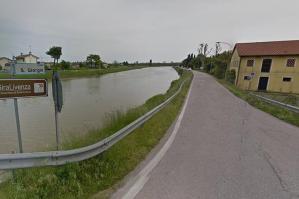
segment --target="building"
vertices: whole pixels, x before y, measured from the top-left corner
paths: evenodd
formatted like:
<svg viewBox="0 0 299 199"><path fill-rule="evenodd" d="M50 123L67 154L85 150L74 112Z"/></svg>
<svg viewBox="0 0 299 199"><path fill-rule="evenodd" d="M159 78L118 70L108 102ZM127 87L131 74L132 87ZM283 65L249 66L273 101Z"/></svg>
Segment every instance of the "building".
<svg viewBox="0 0 299 199"><path fill-rule="evenodd" d="M235 82L236 86L243 90L280 92L289 93L299 93L299 40L295 40L291 41L279 41L267 42L245 43L237 43L234 48L229 70L236 70L236 78Z"/></svg>
<svg viewBox="0 0 299 199"><path fill-rule="evenodd" d="M38 57L34 55L30 52L28 53L30 54L22 54L16 57L16 62L19 63L34 63L36 64L38 59L39 59Z"/></svg>
<svg viewBox="0 0 299 199"><path fill-rule="evenodd" d="M9 68L8 64L11 63L12 59L11 61L9 58L4 57L0 57L0 65L1 69L0 70L2 69L3 70L7 70L8 72Z"/></svg>
<svg viewBox="0 0 299 199"><path fill-rule="evenodd" d="M15 72L17 74L44 74L45 72L45 67L43 63L39 63L38 60L39 58L31 53L30 51L29 54L22 54L16 57L15 56L15 60L11 65L11 67L10 72L13 73L15 69Z"/></svg>

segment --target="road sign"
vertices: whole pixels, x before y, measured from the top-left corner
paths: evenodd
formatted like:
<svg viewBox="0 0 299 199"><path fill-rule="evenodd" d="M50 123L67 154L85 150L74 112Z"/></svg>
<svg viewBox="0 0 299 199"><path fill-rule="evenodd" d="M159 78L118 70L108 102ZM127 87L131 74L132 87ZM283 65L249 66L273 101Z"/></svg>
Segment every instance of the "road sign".
<svg viewBox="0 0 299 199"><path fill-rule="evenodd" d="M55 120L56 134L56 138L57 150L61 149L60 148L60 144L61 130L59 120L59 113L61 112L63 104L63 97L62 86L61 81L59 75L57 71L53 71L52 82L52 90L54 103L55 109Z"/></svg>
<svg viewBox="0 0 299 199"><path fill-rule="evenodd" d="M25 75L26 74L44 74L45 72L45 68L44 64L34 63L13 63L12 66L12 73Z"/></svg>
<svg viewBox="0 0 299 199"><path fill-rule="evenodd" d="M62 86L60 78L58 73L55 71L54 73L53 71L52 82L52 91L53 95L54 103L59 113L60 112L61 112L63 104L63 99Z"/></svg>
<svg viewBox="0 0 299 199"><path fill-rule="evenodd" d="M33 97L37 97L48 96L48 87L47 80L43 79L0 79L0 99L14 98Z"/></svg>

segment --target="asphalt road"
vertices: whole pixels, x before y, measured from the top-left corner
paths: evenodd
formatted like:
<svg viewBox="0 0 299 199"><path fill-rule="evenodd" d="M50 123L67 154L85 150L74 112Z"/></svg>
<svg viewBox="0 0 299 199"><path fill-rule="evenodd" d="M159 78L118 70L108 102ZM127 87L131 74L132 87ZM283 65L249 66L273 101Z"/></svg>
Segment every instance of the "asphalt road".
<svg viewBox="0 0 299 199"><path fill-rule="evenodd" d="M180 126L173 142L165 154L145 179L143 183L138 183L143 174L136 174L135 182L130 182L114 195L114 198L123 198L133 188L138 190L134 196L138 199L187 199L191 198L210 199L288 199L299 198L299 128L290 125L252 107L229 92L211 77L196 71L190 95Z"/></svg>

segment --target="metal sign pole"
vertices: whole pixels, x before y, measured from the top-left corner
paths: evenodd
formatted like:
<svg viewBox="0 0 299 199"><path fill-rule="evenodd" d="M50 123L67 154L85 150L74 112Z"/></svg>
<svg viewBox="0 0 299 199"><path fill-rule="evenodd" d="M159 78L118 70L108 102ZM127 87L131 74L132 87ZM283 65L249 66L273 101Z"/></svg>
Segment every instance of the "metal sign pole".
<svg viewBox="0 0 299 199"><path fill-rule="evenodd" d="M56 134L56 138L57 150L61 149L60 148L60 133L61 135L60 130L59 118L58 118L59 116L56 104L55 106L55 120Z"/></svg>
<svg viewBox="0 0 299 199"><path fill-rule="evenodd" d="M55 109L55 120L56 134L56 138L57 150L61 149L60 148L61 140L60 142L61 136L61 129L59 119L59 113L61 112L63 104L63 100L62 87L59 75L57 71L53 71L52 82L52 90L54 103Z"/></svg>
<svg viewBox="0 0 299 199"><path fill-rule="evenodd" d="M19 153L23 153L22 139L20 125L19 114L18 107L18 103L17 98L14 98L14 104L15 114L17 129L18 137L19 149Z"/></svg>
<svg viewBox="0 0 299 199"><path fill-rule="evenodd" d="M14 98L14 106L15 112L16 124L17 128L18 140L19 147L18 150L19 148L18 152L20 153L23 153L22 139L20 125L19 113L18 108L18 103L17 98ZM13 77L15 77L16 73L15 63L13 63Z"/></svg>

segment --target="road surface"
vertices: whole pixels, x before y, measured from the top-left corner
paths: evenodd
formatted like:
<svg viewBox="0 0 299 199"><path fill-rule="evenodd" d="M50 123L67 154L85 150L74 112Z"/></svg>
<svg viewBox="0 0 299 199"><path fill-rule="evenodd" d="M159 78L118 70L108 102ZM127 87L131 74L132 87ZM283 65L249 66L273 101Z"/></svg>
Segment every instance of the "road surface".
<svg viewBox="0 0 299 199"><path fill-rule="evenodd" d="M160 158L154 157L157 163L150 167L145 166L135 176L130 178L122 188L116 192L112 198L163 199L192 199L196 198L205 199L290 199L299 198L299 128L288 124L252 107L228 91L207 74L195 72L195 74L186 108L179 126L173 141L165 153ZM154 160L149 160L149 165Z"/></svg>

